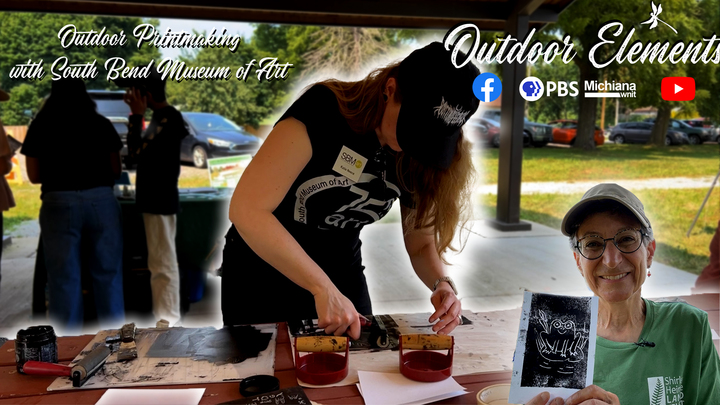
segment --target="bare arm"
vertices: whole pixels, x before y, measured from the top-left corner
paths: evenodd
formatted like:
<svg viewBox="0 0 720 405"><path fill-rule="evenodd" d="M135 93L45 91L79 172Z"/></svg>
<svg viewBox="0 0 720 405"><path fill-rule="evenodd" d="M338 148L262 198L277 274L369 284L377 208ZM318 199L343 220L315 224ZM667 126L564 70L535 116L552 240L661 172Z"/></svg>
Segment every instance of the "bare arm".
<svg viewBox="0 0 720 405"><path fill-rule="evenodd" d="M355 339L359 338L360 330L359 315L350 300L341 294L326 274L308 255L272 213L285 196L295 180L312 156L312 149L305 125L294 118L288 118L278 123L244 172L235 190L230 207L230 219L242 237L255 253L299 286L313 294L319 318L319 326L329 333L340 335L346 332Z"/></svg>
<svg viewBox="0 0 720 405"><path fill-rule="evenodd" d="M408 232L404 229L404 236L405 246L414 270L418 276L428 288L432 290L435 281L446 275L435 245L433 228L416 229ZM441 282L431 296L431 301L435 310L429 319L431 323L439 320L433 327L433 331L442 334L449 334L459 323L459 318L461 311L461 304L450 285L446 282ZM405 223L404 219L411 213L409 208L401 207L401 213L403 220L403 228Z"/></svg>
<svg viewBox="0 0 720 405"><path fill-rule="evenodd" d="M41 184L40 170L40 166L39 159L30 156L26 156L25 160L26 162L26 168L29 180L33 184Z"/></svg>

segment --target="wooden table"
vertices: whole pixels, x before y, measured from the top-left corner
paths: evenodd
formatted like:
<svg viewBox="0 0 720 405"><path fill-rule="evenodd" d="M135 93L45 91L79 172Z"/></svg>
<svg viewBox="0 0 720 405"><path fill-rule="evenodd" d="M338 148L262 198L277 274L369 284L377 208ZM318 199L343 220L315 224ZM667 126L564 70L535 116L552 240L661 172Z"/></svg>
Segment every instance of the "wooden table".
<svg viewBox="0 0 720 405"><path fill-rule="evenodd" d="M104 389L49 392L46 389L57 377L31 376L22 375L17 372L14 356L14 341L9 341L0 348L0 404L61 404L74 403L81 404L97 402L105 391ZM448 404L474 404L476 392L489 385L510 382L512 372L494 372L454 377L458 382L470 392L466 395L442 401ZM281 389L297 385L292 357L291 348L285 323L279 325L275 365L275 375L280 381ZM362 404L363 401L356 386L350 386L319 389L305 389L309 398L322 404ZM216 383L203 385L206 389L200 404L210 404L224 402L240 398L238 382L231 383ZM705 294L679 297L697 307L708 312L711 326L715 330L720 329L720 294ZM92 335L59 338L59 363L68 364L93 339ZM200 385L147 386L142 388L196 388Z"/></svg>

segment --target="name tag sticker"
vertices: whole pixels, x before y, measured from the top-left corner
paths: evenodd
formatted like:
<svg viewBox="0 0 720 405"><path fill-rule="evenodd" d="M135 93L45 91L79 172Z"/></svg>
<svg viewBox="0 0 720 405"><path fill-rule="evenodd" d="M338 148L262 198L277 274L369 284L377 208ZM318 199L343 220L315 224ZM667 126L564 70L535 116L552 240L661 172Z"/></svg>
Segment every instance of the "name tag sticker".
<svg viewBox="0 0 720 405"><path fill-rule="evenodd" d="M334 171L346 177L354 182L358 182L363 171L367 163L367 159L352 150L344 145L333 167L333 171Z"/></svg>

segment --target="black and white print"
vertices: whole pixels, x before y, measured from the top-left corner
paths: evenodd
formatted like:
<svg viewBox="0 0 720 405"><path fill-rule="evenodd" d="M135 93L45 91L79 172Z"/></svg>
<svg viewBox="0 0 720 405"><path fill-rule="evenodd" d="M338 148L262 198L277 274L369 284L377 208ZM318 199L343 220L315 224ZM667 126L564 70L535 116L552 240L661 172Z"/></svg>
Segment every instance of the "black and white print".
<svg viewBox="0 0 720 405"><path fill-rule="evenodd" d="M597 297L575 297L533 293L526 292L517 345L514 360L510 403L524 403L538 393L549 390L554 396L566 398L574 392L592 383L594 364L595 342L597 327ZM520 397L513 397L513 390L526 393Z"/></svg>

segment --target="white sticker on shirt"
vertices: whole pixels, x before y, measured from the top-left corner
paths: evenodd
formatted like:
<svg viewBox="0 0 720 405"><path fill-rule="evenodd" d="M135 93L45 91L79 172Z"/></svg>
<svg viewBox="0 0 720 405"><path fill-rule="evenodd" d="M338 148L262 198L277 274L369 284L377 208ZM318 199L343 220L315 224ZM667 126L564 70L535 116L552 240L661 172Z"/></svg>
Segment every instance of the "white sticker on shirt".
<svg viewBox="0 0 720 405"><path fill-rule="evenodd" d="M334 171L354 182L358 182L368 160L344 145L333 167L333 171Z"/></svg>
<svg viewBox="0 0 720 405"><path fill-rule="evenodd" d="M650 405L682 405L684 402L684 396L682 380L682 376L674 377L666 377L661 376L657 377L652 377L648 378L649 402Z"/></svg>

